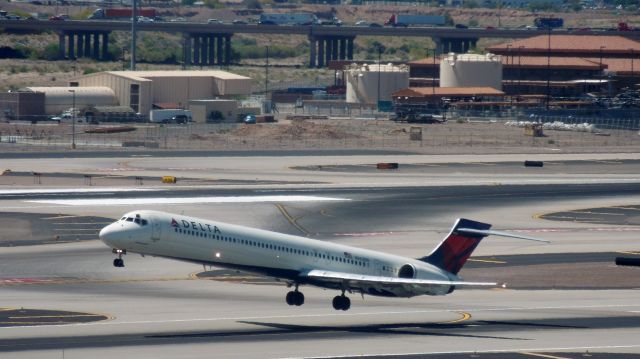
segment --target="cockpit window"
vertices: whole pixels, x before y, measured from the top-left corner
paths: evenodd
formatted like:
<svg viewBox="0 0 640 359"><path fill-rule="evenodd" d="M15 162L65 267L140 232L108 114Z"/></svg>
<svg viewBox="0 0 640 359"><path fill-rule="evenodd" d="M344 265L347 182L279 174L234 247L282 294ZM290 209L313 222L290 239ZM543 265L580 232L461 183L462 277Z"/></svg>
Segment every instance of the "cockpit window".
<svg viewBox="0 0 640 359"><path fill-rule="evenodd" d="M126 217L123 217L119 220L122 221L126 220Z"/></svg>
<svg viewBox="0 0 640 359"><path fill-rule="evenodd" d="M129 217L125 219L127 220L125 221L132 222L133 222L133 218Z"/></svg>
<svg viewBox="0 0 640 359"><path fill-rule="evenodd" d="M142 226L146 226L148 223L149 222L145 219L142 219L141 222Z"/></svg>

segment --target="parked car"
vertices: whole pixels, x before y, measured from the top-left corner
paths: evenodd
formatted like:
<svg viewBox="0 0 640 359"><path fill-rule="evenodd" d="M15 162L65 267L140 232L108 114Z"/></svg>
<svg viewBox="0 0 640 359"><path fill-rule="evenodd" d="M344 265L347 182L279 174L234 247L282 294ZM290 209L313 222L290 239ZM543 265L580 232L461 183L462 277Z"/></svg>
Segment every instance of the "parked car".
<svg viewBox="0 0 640 359"><path fill-rule="evenodd" d="M154 19L152 19L148 17L142 16L138 16L137 18L137 22L144 23L149 23L154 22Z"/></svg>
<svg viewBox="0 0 640 359"><path fill-rule="evenodd" d="M57 16L52 16L48 19L51 21L64 21L65 19L59 15L55 15Z"/></svg>
<svg viewBox="0 0 640 359"><path fill-rule="evenodd" d="M171 122L173 123L180 124L184 124L188 123L190 119L189 118L187 115L182 114L180 115L176 115L171 118Z"/></svg>
<svg viewBox="0 0 640 359"><path fill-rule="evenodd" d="M208 19L207 23L210 24L223 24L225 23L221 20L217 19Z"/></svg>
<svg viewBox="0 0 640 359"><path fill-rule="evenodd" d="M237 25L245 25L249 24L245 21L237 19L236 19L232 21L232 24Z"/></svg>
<svg viewBox="0 0 640 359"><path fill-rule="evenodd" d="M463 24L455 24L455 28L460 29L468 29L468 26Z"/></svg>

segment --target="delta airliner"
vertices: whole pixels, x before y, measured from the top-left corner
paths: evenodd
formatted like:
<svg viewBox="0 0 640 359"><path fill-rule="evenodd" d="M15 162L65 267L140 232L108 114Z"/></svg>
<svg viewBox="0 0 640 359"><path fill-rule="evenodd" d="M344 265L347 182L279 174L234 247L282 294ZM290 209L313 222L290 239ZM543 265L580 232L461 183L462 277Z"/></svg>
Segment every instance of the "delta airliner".
<svg viewBox="0 0 640 359"><path fill-rule="evenodd" d="M504 232L492 231L489 224L459 218L445 239L427 256L415 259L317 240L182 215L148 210L137 210L126 214L100 231L99 238L119 256L112 263L117 267L124 267L123 254L131 252L238 270L276 278L286 281L294 289L286 294L286 304L298 306L304 304L304 294L298 290L300 285L310 285L342 291L333 300L333 307L337 310L349 310L351 301L344 293L356 293L389 297L411 297L421 295L447 295L460 286L496 286L498 283L466 282L456 276L483 237L494 235L546 242L542 240Z"/></svg>

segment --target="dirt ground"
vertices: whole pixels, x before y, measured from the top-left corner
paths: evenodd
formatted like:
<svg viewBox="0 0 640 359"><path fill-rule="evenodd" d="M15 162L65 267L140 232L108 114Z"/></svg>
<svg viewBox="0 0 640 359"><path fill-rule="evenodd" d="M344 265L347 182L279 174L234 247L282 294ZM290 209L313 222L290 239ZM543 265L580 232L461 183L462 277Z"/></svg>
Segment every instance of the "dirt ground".
<svg viewBox="0 0 640 359"><path fill-rule="evenodd" d="M78 150L123 149L216 150L277 149L395 149L426 153L513 153L568 152L636 152L640 149L639 136L636 131L599 130L593 133L551 130L546 130L543 137L526 136L522 128L505 126L502 122L477 121L473 122L450 120L443 124L416 124L398 123L384 119L328 119L324 120L282 120L277 123L247 125L239 123L229 124L202 124L161 126L137 123L133 132L105 134L90 134L83 132L97 125L76 125L76 142ZM0 151L27 151L62 150L70 147L72 134L70 124L28 124L2 123L0 127Z"/></svg>

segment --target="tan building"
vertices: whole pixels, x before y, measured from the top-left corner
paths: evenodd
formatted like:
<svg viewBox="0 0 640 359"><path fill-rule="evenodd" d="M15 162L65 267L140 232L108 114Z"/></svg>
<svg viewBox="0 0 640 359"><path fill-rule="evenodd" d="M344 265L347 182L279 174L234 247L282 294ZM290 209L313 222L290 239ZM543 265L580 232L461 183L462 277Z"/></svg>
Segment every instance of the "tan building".
<svg viewBox="0 0 640 359"><path fill-rule="evenodd" d="M136 112L147 115L155 103L175 103L179 106L186 108L190 100L197 99L234 98L238 96L245 96L251 94L251 78L234 74L225 71L211 70L198 71L193 70L189 71L111 71L92 74L83 76L69 85L82 87L89 86L103 86L112 89L121 106L129 106Z"/></svg>

